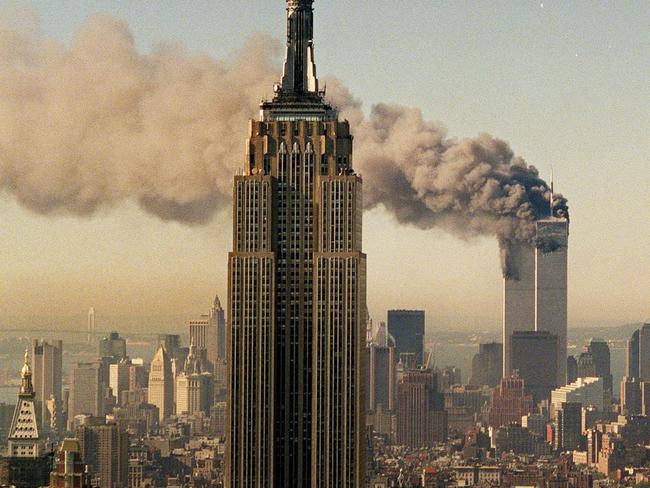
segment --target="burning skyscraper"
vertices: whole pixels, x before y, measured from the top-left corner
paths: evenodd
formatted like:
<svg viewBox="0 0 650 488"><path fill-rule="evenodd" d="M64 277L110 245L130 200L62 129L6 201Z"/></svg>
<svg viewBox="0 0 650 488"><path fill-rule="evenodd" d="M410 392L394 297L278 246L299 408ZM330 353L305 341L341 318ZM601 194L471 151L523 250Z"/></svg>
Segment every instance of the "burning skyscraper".
<svg viewBox="0 0 650 488"><path fill-rule="evenodd" d="M515 331L546 331L558 337L558 356L555 362L558 386L566 384L567 332L567 266L569 223L568 218L554 216L536 221L536 235L534 243L516 243L511 247L510 258L517 273L504 276L503 330L504 356L503 374L508 377L512 371L510 343L510 338Z"/></svg>

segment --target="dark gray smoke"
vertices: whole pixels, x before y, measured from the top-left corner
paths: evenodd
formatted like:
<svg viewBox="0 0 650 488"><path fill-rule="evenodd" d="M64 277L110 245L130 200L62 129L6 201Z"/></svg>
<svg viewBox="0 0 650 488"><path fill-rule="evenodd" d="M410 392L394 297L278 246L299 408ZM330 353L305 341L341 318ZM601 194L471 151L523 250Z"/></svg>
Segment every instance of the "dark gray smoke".
<svg viewBox="0 0 650 488"><path fill-rule="evenodd" d="M373 108L368 118L364 117L359 104L337 80L331 80L328 87L336 104L353 124L355 136L355 166L364 177L365 204L369 208L381 205L391 212L399 222L425 229L441 227L462 238L486 235L497 236L502 252L502 267L506 276L517 276L509 257L511 243L519 241L535 244L535 221L550 215L551 188L539 175L537 169L515 155L507 143L484 133L477 137L457 140L448 137L444 128L424 119L420 110L397 105L379 104ZM567 201L562 195L554 194L553 211L555 216L568 217ZM545 249L551 246L545 243Z"/></svg>
<svg viewBox="0 0 650 488"><path fill-rule="evenodd" d="M234 57L226 61L216 61L206 56L192 56L177 47L162 46L147 56L137 53L131 34L123 23L106 16L91 20L68 47L39 35L36 26L0 21L0 188L34 211L45 214L61 212L84 216L125 201L137 200L143 209L162 219L191 224L207 223L219 209L229 206L233 174L243 161L247 120L256 115L259 102L278 78L277 43L256 36ZM513 153L508 144L485 133L470 139L455 140L448 137L444 128L424 119L420 110L397 105L378 104L366 118L358 101L334 78L328 81L328 98L351 123L355 137L355 167L363 175L366 208L382 205L401 223L429 229L437 225L462 238L486 235L497 237L501 245L505 274L513 274L508 265L508 242L534 240L535 220L548 215L550 190L535 168ZM555 214L569 216L565 198L555 194Z"/></svg>

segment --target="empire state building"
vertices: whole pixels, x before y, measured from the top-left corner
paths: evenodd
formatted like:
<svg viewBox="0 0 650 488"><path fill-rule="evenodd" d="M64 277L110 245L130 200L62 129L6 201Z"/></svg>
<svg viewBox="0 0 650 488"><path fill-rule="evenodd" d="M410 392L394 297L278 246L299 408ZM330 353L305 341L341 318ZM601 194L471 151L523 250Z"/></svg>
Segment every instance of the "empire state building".
<svg viewBox="0 0 650 488"><path fill-rule="evenodd" d="M251 120L243 174L234 177L233 250L229 255L228 337L229 403L225 485L231 488L290 487L364 487L365 445L363 342L365 338L366 282L366 258L361 249L362 181L352 168L352 139L348 122L339 120L337 110L327 103L317 81L313 45L313 0L287 0L287 53L281 83L275 86L273 100L262 103L259 120Z"/></svg>

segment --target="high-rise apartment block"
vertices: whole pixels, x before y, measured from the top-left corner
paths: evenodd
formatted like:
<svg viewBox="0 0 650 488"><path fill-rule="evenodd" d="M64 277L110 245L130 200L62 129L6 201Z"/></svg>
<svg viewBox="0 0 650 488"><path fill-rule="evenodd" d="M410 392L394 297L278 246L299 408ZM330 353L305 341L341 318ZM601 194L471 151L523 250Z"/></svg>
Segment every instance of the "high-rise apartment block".
<svg viewBox="0 0 650 488"><path fill-rule="evenodd" d="M51 344L44 341L32 340L32 367L33 383L36 402L42 426L49 430L53 424L57 424L61 419L52 419L48 407L48 401L53 400L57 407L56 411L60 411L62 395L62 358L63 348L62 341L58 340Z"/></svg>
<svg viewBox="0 0 650 488"><path fill-rule="evenodd" d="M395 339L396 355L395 357L398 361L401 353L414 353L417 366L424 364L424 345L425 323L425 312L421 310L388 310L388 333Z"/></svg>
<svg viewBox="0 0 650 488"><path fill-rule="evenodd" d="M313 0L287 0L287 44L284 73L272 100L261 104L260 119L250 122L244 171L234 181L233 251L229 256L229 418L225 474L227 487L330 487L364 486L365 458L364 348L366 327L366 260L361 248L362 182L352 167L352 138L348 121L339 121L337 111L324 101L324 92L319 90L313 55Z"/></svg>
<svg viewBox="0 0 650 488"><path fill-rule="evenodd" d="M120 430L116 424L106 424L104 425L84 425L76 428L76 438L79 442L83 463L88 465L93 482L93 486L100 488L112 488L128 486L128 459L129 437L127 432Z"/></svg>
<svg viewBox="0 0 650 488"><path fill-rule="evenodd" d="M509 337L516 331L546 331L558 338L558 354L556 359L557 385L566 385L567 331L567 257L569 225L567 219L551 217L536 222L536 245L518 243L512 246L510 258L511 267L516 273L504 279L503 333L504 353L503 375L508 376L512 371L510 343Z"/></svg>

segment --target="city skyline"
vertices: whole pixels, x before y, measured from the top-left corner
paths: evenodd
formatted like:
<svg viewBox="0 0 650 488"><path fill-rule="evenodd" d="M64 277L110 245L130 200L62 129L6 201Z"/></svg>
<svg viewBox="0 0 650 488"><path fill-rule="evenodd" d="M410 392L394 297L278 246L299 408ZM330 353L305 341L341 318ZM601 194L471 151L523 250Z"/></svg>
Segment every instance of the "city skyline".
<svg viewBox="0 0 650 488"><path fill-rule="evenodd" d="M495 2L492 10L477 5L465 21L479 30L463 55L454 42L454 32L464 8L437 4L432 14L423 2L414 2L414 11L436 16L435 27L427 28L407 11L397 24L398 38L382 46L386 60L394 60L424 36L443 49L418 65L409 55L401 58L412 74L412 82L403 74L377 71L382 64L366 39L355 44L373 81L365 81L344 61L340 70L336 62L342 40L319 48L319 73L337 73L369 111L371 104L384 100L423 108L426 119L443 120L451 136L471 136L484 130L509 141L517 153L539 168L543 177L554 167L559 188L570 200L572 216L572 247L569 262L569 326L615 324L646 319L648 277L637 272L649 261L642 246L648 223L643 218L647 197L635 180L643 170L645 116L632 108L644 92L634 67L626 68L627 76L614 77L615 68L631 58L629 29L639 25L637 7L612 11L601 5L586 12L583 5L527 4L511 8L521 47L506 45L505 56L488 58L512 72L518 66L525 75L515 86L513 103L507 103L498 82L503 80L491 70L481 72L486 91L478 104L471 93L478 79L469 77L462 60L478 61L479 39L499 32L498 42L513 41L505 34L497 14L507 7ZM67 216L41 217L20 208L7 193L0 199L0 216L9 226L0 243L9 261L1 288L0 318L47 314L66 316L80 314L92 306L106 315L196 314L216 292L225 293L226 270L223 264L230 239L229 211L223 211L206 227L186 227L158 222L128 203L85 220ZM426 309L429 327L488 325L499 326L501 310L501 280L495 239L482 238L466 243L439 230L424 231L398 226L384 210L367 211L364 246L371 258L368 265L370 315L379 322L388 308ZM173 26L170 20L176 7L168 4L144 26L136 17L148 8L127 2L121 7L98 1L65 15L67 7L44 1L34 3L46 34L67 42L91 14L101 10L125 18L142 53L156 43L169 38L219 58L227 57L264 24L259 17L280 18L273 5L244 4L237 20L225 28L223 19L214 23L229 30L221 37L211 34L204 23ZM584 42L569 33L572 20L560 20L567 11L591 19L583 29ZM209 2L196 3L189 18L227 14ZM335 6L323 10L322 36L332 37L334 30L326 25L339 14ZM576 110L569 119L583 129L571 130L558 108L569 101ZM385 28L391 16L378 5L372 30ZM613 141L607 148L593 140L604 141L604 127L616 126L628 139L608 133ZM604 48L597 52L587 43L603 26L606 17L612 22L596 45ZM618 98L606 104L599 96L617 83L628 88L617 92ZM427 260L393 260L389 256L423 253ZM350 23L366 12L365 6L354 6L349 9ZM548 79L546 84L534 79L536 62ZM562 80L562 69L569 85L552 96ZM403 28L408 21L419 27L408 33ZM520 29L523 24L533 27L527 37ZM647 53L639 53L639 67L647 60ZM551 33L561 33L556 44L550 41ZM524 50L530 48L530 60L522 61ZM601 124L605 114L616 123ZM587 87L588 95L581 96L578 89ZM561 54L572 45L572 56ZM107 255L117 263L107 267ZM217 273L204 273L207 264ZM38 269L40 279L34 284L33 277ZM259 97L272 95L269 88ZM399 290L389 284L400 281Z"/></svg>

